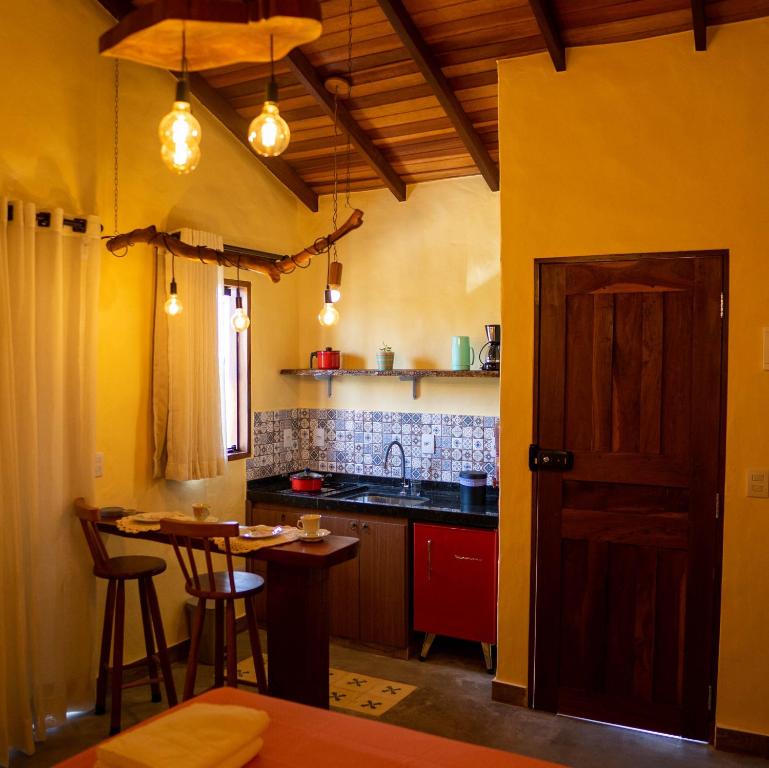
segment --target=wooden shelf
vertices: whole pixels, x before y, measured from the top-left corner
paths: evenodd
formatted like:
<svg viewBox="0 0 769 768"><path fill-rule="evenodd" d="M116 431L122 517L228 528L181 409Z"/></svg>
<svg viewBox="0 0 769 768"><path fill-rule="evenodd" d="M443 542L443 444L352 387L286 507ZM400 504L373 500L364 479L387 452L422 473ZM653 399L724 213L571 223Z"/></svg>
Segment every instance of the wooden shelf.
<svg viewBox="0 0 769 768"><path fill-rule="evenodd" d="M499 378L499 371L493 371L471 370L463 371L436 369L393 369L389 370L369 369L282 369L279 374L303 377L311 377L317 380L326 380L328 387L328 397L332 397L332 382L334 378L342 376L361 377L396 377L402 381L410 381L412 385L412 396L415 400L419 396L418 385L422 378L474 378L478 379L491 378Z"/></svg>

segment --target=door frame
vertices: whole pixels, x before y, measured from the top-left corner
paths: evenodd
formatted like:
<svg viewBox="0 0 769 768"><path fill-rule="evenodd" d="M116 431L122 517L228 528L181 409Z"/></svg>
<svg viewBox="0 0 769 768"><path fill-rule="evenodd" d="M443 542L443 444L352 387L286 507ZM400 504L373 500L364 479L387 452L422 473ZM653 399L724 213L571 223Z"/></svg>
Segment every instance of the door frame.
<svg viewBox="0 0 769 768"><path fill-rule="evenodd" d="M714 743L717 693L721 606L723 549L723 528L725 512L724 486L725 482L727 392L728 355L729 249L704 250L594 255L590 256L548 257L534 259L534 307L533 406L532 443L538 443L539 407L540 323L541 269L548 264L576 264L585 263L715 257L721 259L722 271L721 375L720 380L718 459L718 477L719 509L714 538L714 582L712 612L713 619L712 654L709 683L712 693L709 704L708 743ZM538 548L538 472L532 472L529 639L527 702L529 708L535 709L536 691L537 564Z"/></svg>

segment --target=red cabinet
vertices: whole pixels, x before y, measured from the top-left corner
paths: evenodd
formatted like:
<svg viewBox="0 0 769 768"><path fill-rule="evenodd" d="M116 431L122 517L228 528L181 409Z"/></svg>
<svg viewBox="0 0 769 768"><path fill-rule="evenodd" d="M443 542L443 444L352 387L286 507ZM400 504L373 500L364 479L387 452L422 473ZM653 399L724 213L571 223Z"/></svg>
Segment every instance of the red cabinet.
<svg viewBox="0 0 769 768"><path fill-rule="evenodd" d="M497 566L497 531L417 523L413 525L414 537L414 630L492 644L496 642Z"/></svg>

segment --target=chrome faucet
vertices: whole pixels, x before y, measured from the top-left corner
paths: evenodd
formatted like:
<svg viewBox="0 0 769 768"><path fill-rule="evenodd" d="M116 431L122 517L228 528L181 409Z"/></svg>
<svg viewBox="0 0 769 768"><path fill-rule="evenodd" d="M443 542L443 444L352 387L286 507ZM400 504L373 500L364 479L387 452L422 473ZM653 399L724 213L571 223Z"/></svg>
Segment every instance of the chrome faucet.
<svg viewBox="0 0 769 768"><path fill-rule="evenodd" d="M400 450L402 459L402 474L401 481L402 489L399 495L407 495L408 491L408 484L406 478L406 468L405 453L402 444L397 440L393 440L388 446L386 450L384 462L384 469L387 470L390 454L393 448L397 446Z"/></svg>

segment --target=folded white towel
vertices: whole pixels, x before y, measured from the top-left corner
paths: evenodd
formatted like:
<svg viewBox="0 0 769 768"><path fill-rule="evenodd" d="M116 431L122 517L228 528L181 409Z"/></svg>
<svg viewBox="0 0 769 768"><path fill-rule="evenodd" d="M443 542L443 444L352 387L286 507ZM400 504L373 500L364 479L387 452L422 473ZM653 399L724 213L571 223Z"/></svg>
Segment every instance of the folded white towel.
<svg viewBox="0 0 769 768"><path fill-rule="evenodd" d="M97 768L240 768L259 752L263 743L260 736L269 724L269 718L266 712L241 706L194 703L177 710L146 725L117 736L100 746L97 751Z"/></svg>

